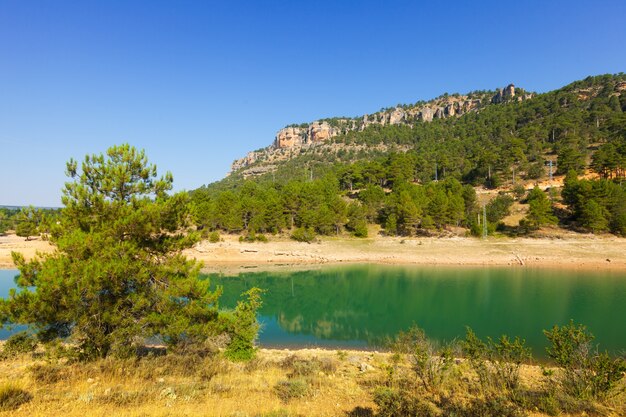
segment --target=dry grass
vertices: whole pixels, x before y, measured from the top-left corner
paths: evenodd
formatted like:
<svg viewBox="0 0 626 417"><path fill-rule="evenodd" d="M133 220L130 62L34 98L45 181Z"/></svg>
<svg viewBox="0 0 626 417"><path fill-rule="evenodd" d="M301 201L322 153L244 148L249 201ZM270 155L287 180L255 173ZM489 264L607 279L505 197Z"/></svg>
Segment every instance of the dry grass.
<svg viewBox="0 0 626 417"><path fill-rule="evenodd" d="M9 412L0 412L0 416L40 416L61 415L65 417L80 416L235 416L329 416L344 415L358 406L374 407L369 393L362 381L376 376L377 371L361 373L358 367L361 361L373 362L372 354L366 353L342 361L334 351L304 352L301 360L285 359L290 355L261 350L258 359L246 364L228 362L216 359L186 359L174 356L146 358L139 360L103 360L87 364L53 365L24 356L0 362L0 385L10 381L17 384L33 397L30 401ZM306 385L306 395L293 398L286 402L278 395L275 388L285 381L292 381L296 373Z"/></svg>
<svg viewBox="0 0 626 417"><path fill-rule="evenodd" d="M126 360L104 360L83 364L53 364L24 355L0 361L0 386L15 386L28 394L28 401L11 410L0 411L0 416L30 417L60 415L64 417L119 416L141 417L156 416L223 416L234 417L253 416L278 417L301 416L373 416L377 409L373 401L375 391L389 380L389 368L396 364L389 353L321 350L316 349L295 351L261 349L256 359L247 363L233 363L217 358L200 358L192 356L150 356L142 359ZM462 402L471 397L463 386L473 378L462 360L458 365L461 375L455 383L442 392L450 391L456 400ZM523 366L521 373L522 384L535 390L542 389L546 381L540 368L535 366ZM614 401L602 410L602 415L620 415L624 408ZM407 367L395 370L395 375L411 374ZM540 412L532 412L528 415L543 416Z"/></svg>

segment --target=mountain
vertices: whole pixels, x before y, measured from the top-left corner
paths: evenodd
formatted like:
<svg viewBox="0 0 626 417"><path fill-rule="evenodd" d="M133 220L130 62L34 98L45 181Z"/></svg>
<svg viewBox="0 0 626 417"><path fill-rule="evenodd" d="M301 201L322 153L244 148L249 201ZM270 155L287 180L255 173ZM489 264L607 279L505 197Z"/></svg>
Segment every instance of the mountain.
<svg viewBox="0 0 626 417"><path fill-rule="evenodd" d="M626 73L589 76L548 93L533 94L511 85L497 91L477 91L466 94L443 95L430 101L398 106L356 118L332 118L287 127L279 131L272 145L251 153L234 163L232 172L225 179L193 191L191 197L195 204L197 225L201 229L245 234L247 239L256 239L257 234L289 232L297 239L309 240L317 234L327 235L348 232L356 236L367 236L371 224L378 224L386 235L407 235L445 233L462 228L475 235L502 229L511 234L529 233L551 224L577 231L626 235ZM502 224L514 203L520 224Z"/></svg>
<svg viewBox="0 0 626 417"><path fill-rule="evenodd" d="M472 112L477 112L489 105L523 101L532 98L533 94L510 84L504 88L493 91L475 91L464 95L456 94L451 95L445 94L427 102L420 102L410 105L400 105L393 108L382 109L378 112L353 118L334 118L317 120L310 123L293 124L279 130L276 135L273 143L268 147L258 150L249 152L245 157L235 160L231 166L231 173L240 172L244 177L258 175L272 171L277 163L307 152L310 148L331 142L334 137L352 132L360 132L371 126L405 125L410 126L418 122L427 123L434 120L460 116Z"/></svg>

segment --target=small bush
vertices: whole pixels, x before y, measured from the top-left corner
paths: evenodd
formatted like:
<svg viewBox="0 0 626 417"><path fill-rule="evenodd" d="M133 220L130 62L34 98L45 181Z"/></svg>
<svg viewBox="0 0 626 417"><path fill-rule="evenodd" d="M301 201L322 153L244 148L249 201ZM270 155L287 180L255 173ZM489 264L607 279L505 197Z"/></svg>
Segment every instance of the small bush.
<svg viewBox="0 0 626 417"><path fill-rule="evenodd" d="M522 185L519 184L515 186L512 191L516 199L519 200L523 198L525 196L526 192L525 187Z"/></svg>
<svg viewBox="0 0 626 417"><path fill-rule="evenodd" d="M262 306L261 295L264 291L255 287L242 294L248 298L244 301L239 301L234 312L230 317L230 328L231 340L225 351L225 356L231 360L236 361L247 361L253 359L256 354L256 350L255 343L258 336L259 325L256 316L258 309Z"/></svg>
<svg viewBox="0 0 626 417"><path fill-rule="evenodd" d="M555 325L551 330L543 330L551 344L547 349L549 356L562 368L559 381L566 393L580 399L590 398L600 400L605 399L621 381L626 371L626 361L621 358L611 358L607 352L599 352L598 348L592 345L594 337L584 325L576 324L572 320L569 324L560 327Z"/></svg>
<svg viewBox="0 0 626 417"><path fill-rule="evenodd" d="M29 368L32 379L36 382L42 384L53 384L57 382L62 379L64 375L62 367L58 365L46 364L36 364Z"/></svg>
<svg viewBox="0 0 626 417"><path fill-rule="evenodd" d="M302 398L308 395L310 391L310 388L307 382L304 378L294 378L296 379L291 379L279 381L274 388L274 391L278 397L282 402L287 403L291 400L295 398Z"/></svg>
<svg viewBox="0 0 626 417"><path fill-rule="evenodd" d="M416 395L412 392L383 387L376 390L374 394L374 402L380 407L376 416L385 417L413 416L428 417L439 417L442 411L434 404L426 399Z"/></svg>
<svg viewBox="0 0 626 417"><path fill-rule="evenodd" d="M220 235L218 231L214 231L209 234L208 239L210 243L216 243L220 241Z"/></svg>
<svg viewBox="0 0 626 417"><path fill-rule="evenodd" d="M309 377L321 372L328 374L334 373L337 367L336 362L331 359L327 358L318 359L318 358L307 359L301 358L295 355L290 355L281 361L280 366L285 369L289 370L288 376L289 378L302 377Z"/></svg>
<svg viewBox="0 0 626 417"><path fill-rule="evenodd" d="M37 341L35 337L31 334L27 332L24 331L13 334L7 340L4 345L3 354L10 357L22 354L31 353L34 351L37 345Z"/></svg>
<svg viewBox="0 0 626 417"><path fill-rule="evenodd" d="M395 353L408 355L412 370L420 381L425 389L431 391L440 388L445 381L450 377L453 370L454 360L451 346L443 346L440 350L427 338L425 332L417 326L413 326L406 332L400 332L392 344L392 349Z"/></svg>
<svg viewBox="0 0 626 417"><path fill-rule="evenodd" d="M301 242L311 243L315 238L315 231L311 228L305 228L301 227L294 230L291 235L291 238L296 241Z"/></svg>
<svg viewBox="0 0 626 417"><path fill-rule="evenodd" d="M32 399L32 395L26 391L21 388L14 385L10 383L0 386L0 411L5 411L14 410L23 404L30 401Z"/></svg>
<svg viewBox="0 0 626 417"><path fill-rule="evenodd" d="M525 346L525 341L517 337L512 340L504 334L496 342L488 337L486 343L479 339L471 329L467 328L466 338L462 343L462 349L472 368L478 376L483 392L494 390L515 390L519 384L519 373L521 364L530 360L532 356L529 348Z"/></svg>
<svg viewBox="0 0 626 417"><path fill-rule="evenodd" d="M454 415L466 417L523 417L527 415L523 410L509 399L505 397L495 396L491 396L484 398L474 398L469 405L455 411Z"/></svg>
<svg viewBox="0 0 626 417"><path fill-rule="evenodd" d="M253 231L249 231L248 233L239 237L239 242L246 242L251 243L258 242L267 243L268 241L267 237L263 234L257 234Z"/></svg>

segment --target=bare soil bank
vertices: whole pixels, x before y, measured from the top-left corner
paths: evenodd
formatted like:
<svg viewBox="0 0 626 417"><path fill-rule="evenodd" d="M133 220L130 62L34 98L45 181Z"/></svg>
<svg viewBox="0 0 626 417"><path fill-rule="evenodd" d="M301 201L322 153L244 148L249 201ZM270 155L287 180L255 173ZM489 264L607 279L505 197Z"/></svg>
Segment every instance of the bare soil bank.
<svg viewBox="0 0 626 417"><path fill-rule="evenodd" d="M572 269L611 269L626 270L626 239L610 235L600 236L560 232L537 238L503 238L491 237L487 239L460 237L447 237L443 238L427 237L421 238L377 237L362 239L342 237L332 238L321 238L318 242L309 244L296 242L286 237L271 237L268 243L243 243L234 235L223 235L219 243L211 243L205 240L185 252L187 256L203 261L206 271L234 270L253 266L260 269L265 269L287 265L300 266L330 263L364 263L475 266L549 267ZM11 258L11 251L21 252L29 259L38 251L45 252L53 250L48 242L39 239L28 241L14 235L0 236L0 268L10 269L15 267Z"/></svg>

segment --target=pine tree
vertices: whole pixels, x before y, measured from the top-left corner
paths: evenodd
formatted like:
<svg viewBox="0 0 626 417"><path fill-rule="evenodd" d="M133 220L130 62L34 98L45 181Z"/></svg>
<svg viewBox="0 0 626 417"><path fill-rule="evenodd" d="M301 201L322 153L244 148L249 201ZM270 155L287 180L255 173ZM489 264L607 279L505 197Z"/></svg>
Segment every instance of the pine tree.
<svg viewBox="0 0 626 417"><path fill-rule="evenodd" d="M106 154L87 156L80 166L72 159L67 165L67 174L72 180L64 185L60 224L51 231L50 241L57 248L53 253L41 255L27 262L21 254L13 253L13 260L21 272L17 281L19 291L12 291L8 300L3 300L0 306L5 318L16 324L27 324L45 341L60 338L71 342L85 359L110 355L131 355L144 338L158 335L171 347L203 342L209 336L229 330L218 315L218 301L222 290L210 291L208 280L198 280L200 264L185 258L180 252L195 243L199 237L190 228L191 212L187 193L166 194L172 187L172 174L157 177L156 166L148 163L145 153L127 145L110 147Z"/></svg>
<svg viewBox="0 0 626 417"><path fill-rule="evenodd" d="M582 211L580 218L581 225L594 233L600 232L608 230L608 223L607 216L609 215L608 211L594 200L592 199L583 202Z"/></svg>
<svg viewBox="0 0 626 417"><path fill-rule="evenodd" d="M534 187L528 195L529 210L526 216L519 224L531 230L537 229L545 225L556 224L559 220L553 215L552 204L543 191L537 187Z"/></svg>

